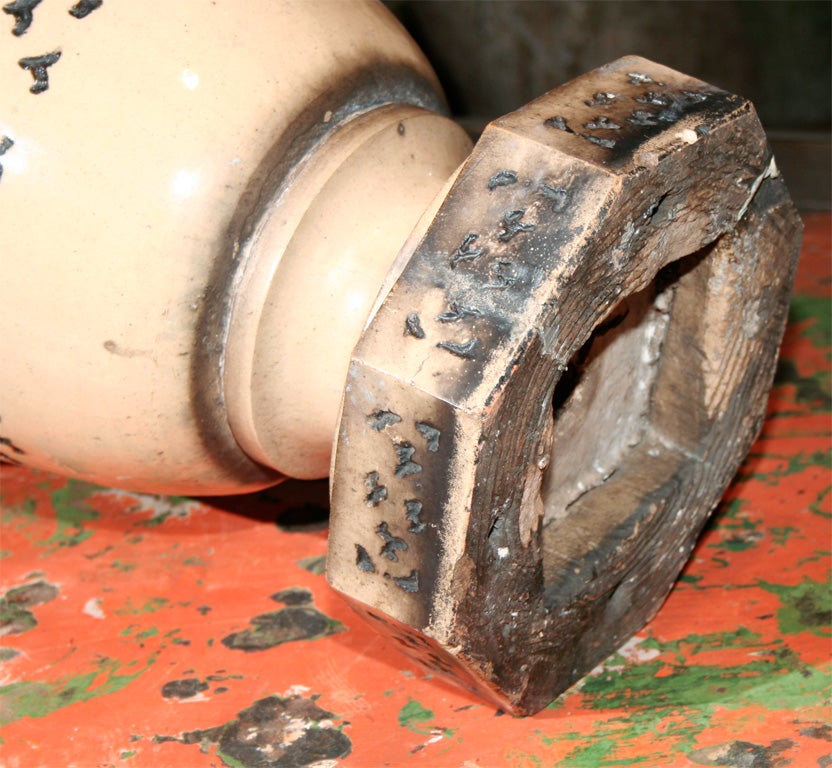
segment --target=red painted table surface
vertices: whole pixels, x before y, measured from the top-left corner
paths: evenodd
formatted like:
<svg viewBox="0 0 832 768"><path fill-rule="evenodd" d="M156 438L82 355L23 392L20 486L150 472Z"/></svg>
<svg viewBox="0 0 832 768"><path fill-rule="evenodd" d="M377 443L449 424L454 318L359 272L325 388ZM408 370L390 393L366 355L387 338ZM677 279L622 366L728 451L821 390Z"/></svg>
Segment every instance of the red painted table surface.
<svg viewBox="0 0 832 768"><path fill-rule="evenodd" d="M2 468L2 541L0 545L0 675L0 764L8 768L86 766L162 767L239 766L419 766L465 768L477 766L731 766L759 768L832 765L830 714L830 475L830 215L805 216L807 227L788 331L763 433L703 536L687 568L658 616L620 651L540 714L523 720L506 716L416 667L357 618L327 586L321 572L326 551L326 484L289 483L261 494L230 499L167 498L116 491L8 465Z"/></svg>

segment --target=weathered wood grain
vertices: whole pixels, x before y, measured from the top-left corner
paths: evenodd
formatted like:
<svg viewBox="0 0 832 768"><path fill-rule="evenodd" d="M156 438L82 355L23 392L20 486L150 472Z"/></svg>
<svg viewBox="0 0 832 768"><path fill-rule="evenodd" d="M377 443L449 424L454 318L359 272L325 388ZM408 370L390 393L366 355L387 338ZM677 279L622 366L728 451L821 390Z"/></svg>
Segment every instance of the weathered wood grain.
<svg viewBox="0 0 832 768"><path fill-rule="evenodd" d="M366 329L354 355L346 390L334 467L328 579L412 655L517 714L537 711L619 646L657 611L692 549L697 536L760 428L785 320L801 227L749 102L646 60L628 57L585 75L488 126L406 267Z"/></svg>

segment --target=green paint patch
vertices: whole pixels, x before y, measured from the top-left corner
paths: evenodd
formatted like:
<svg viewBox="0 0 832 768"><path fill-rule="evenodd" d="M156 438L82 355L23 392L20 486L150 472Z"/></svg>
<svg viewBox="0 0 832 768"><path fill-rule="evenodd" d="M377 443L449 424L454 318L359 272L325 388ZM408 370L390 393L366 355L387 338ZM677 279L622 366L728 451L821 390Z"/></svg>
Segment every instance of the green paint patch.
<svg viewBox="0 0 832 768"><path fill-rule="evenodd" d="M104 549L91 553L85 553L85 558L92 561L104 556L110 552L114 549L114 545L107 545Z"/></svg>
<svg viewBox="0 0 832 768"><path fill-rule="evenodd" d="M150 614L158 611L165 607L169 602L168 598L156 597L145 601L142 605L137 606L133 603L132 598L129 598L123 607L113 611L118 616L131 615Z"/></svg>
<svg viewBox="0 0 832 768"><path fill-rule="evenodd" d="M142 641L158 635L160 631L155 627L151 627L137 634L136 635L136 639Z"/></svg>
<svg viewBox="0 0 832 768"><path fill-rule="evenodd" d="M401 726L419 735L431 735L433 730L425 724L433 720L435 716L433 711L426 708L417 701L411 697L405 705L401 709L398 716L398 721Z"/></svg>
<svg viewBox="0 0 832 768"><path fill-rule="evenodd" d="M760 634L743 627L739 628L733 631L701 634L694 633L677 640L660 642L649 636L638 645L640 650L665 655L672 654L679 664L683 664L687 658L703 653L718 651L724 648L741 648L755 653L770 646L762 641Z"/></svg>
<svg viewBox="0 0 832 768"><path fill-rule="evenodd" d="M779 668L771 660L759 660L736 666L669 664L661 659L616 671L608 670L597 676L586 678L581 691L588 696L591 708L606 709L632 706L656 709L671 707L700 708L714 702L725 704L730 700L751 692L760 685L763 680Z"/></svg>
<svg viewBox="0 0 832 768"><path fill-rule="evenodd" d="M2 647L0 650L0 663L4 663L12 660L20 655L20 651L16 649L7 647Z"/></svg>
<svg viewBox="0 0 832 768"><path fill-rule="evenodd" d="M687 573L682 573L678 578L678 583L689 585L695 589L699 589L699 582L701 582L704 576L700 575L696 575Z"/></svg>
<svg viewBox="0 0 832 768"><path fill-rule="evenodd" d="M517 749L510 749L505 754L506 764L512 768L544 768L545 764L540 757Z"/></svg>
<svg viewBox="0 0 832 768"><path fill-rule="evenodd" d="M548 704L545 709L548 710L557 710L565 708L565 701L564 697L558 697Z"/></svg>
<svg viewBox="0 0 832 768"><path fill-rule="evenodd" d="M708 528L717 528L722 527L727 524L736 524L744 520L747 516L747 508L751 502L744 498L732 498L722 503L721 503L716 513L711 519L708 524Z"/></svg>
<svg viewBox="0 0 832 768"><path fill-rule="evenodd" d="M670 750L688 752L694 749L698 736L709 726L712 716L719 710L758 706L789 711L816 704L826 691L828 676L823 670L808 668L792 650L780 643L765 643L759 634L741 627L734 632L695 634L670 642L647 638L637 646L640 652L659 652L639 662L617 654L608 660L600 673L584 679L580 687L584 708L606 713L594 725L594 739L587 744L585 732L562 731L550 736L538 733L544 744L576 742L575 748L567 754L564 764L574 768L595 768L632 765L653 766L662 764ZM748 650L747 661L734 665L696 663L697 656L725 648Z"/></svg>
<svg viewBox="0 0 832 768"><path fill-rule="evenodd" d="M777 613L778 624L782 634L795 634L807 631L823 637L832 637L832 583L832 573L825 584L805 577L797 586L778 585L762 581L758 582L762 588L777 595L781 602L781 607Z"/></svg>
<svg viewBox="0 0 832 768"><path fill-rule="evenodd" d="M828 664L813 668L809 668L802 665L797 669L792 669L781 674L772 675L770 679L744 694L745 701L772 710L793 711L803 707L814 706L828 697L830 673L832 673L832 665Z"/></svg>
<svg viewBox="0 0 832 768"><path fill-rule="evenodd" d="M771 542L776 546L784 546L793 539L804 539L805 537L801 535L801 529L790 526L777 526L770 529Z"/></svg>
<svg viewBox="0 0 832 768"><path fill-rule="evenodd" d="M217 754L223 762L229 768L249 768L247 764L241 762L232 756L223 751L220 747L217 750Z"/></svg>
<svg viewBox="0 0 832 768"><path fill-rule="evenodd" d="M640 765L653 768L666 762L668 751L668 745L672 744L675 751L683 750L694 744L697 735L707 723L707 717L700 713L665 709L658 711L636 709L625 716L613 717L595 721L593 729L593 740L587 743L586 733L573 731L562 731L552 737L542 737L543 743L549 746L560 743L578 742L576 747L568 753L563 765L572 768L595 768ZM636 757L622 757L625 750L631 754L635 751ZM651 749L651 744L655 744L655 749Z"/></svg>
<svg viewBox="0 0 832 768"><path fill-rule="evenodd" d="M721 532L723 538L718 542L709 544L708 547L716 550L732 552L743 552L756 546L765 538L765 534L761 526L762 520L749 517L745 509L748 503L746 499L731 499L722 508L712 523L713 528Z"/></svg>
<svg viewBox="0 0 832 768"><path fill-rule="evenodd" d="M832 486L830 486L819 492L816 500L809 505L809 508L811 512L827 519L832 519L832 509L830 509L829 498Z"/></svg>
<svg viewBox="0 0 832 768"><path fill-rule="evenodd" d="M325 573L326 561L326 555L319 556L307 557L298 561L298 566L303 569L316 575L322 575Z"/></svg>
<svg viewBox="0 0 832 768"><path fill-rule="evenodd" d="M398 721L401 726L419 735L436 737L440 736L444 739L452 738L457 729L444 728L431 724L435 717L434 712L426 708L419 702L411 697L401 709L398 715Z"/></svg>
<svg viewBox="0 0 832 768"><path fill-rule="evenodd" d="M725 527L726 535L720 542L708 545L709 547L719 550L726 550L730 552L744 552L757 546L765 537L765 533L759 529L760 520L752 521L748 520L738 525Z"/></svg>
<svg viewBox="0 0 832 768"><path fill-rule="evenodd" d="M653 764L656 755L645 754L638 757L624 760L615 756L618 747L622 738L630 740L625 727L615 738L599 738L594 740L587 746L579 748L568 755L569 764L578 768L600 768L604 766L617 766Z"/></svg>
<svg viewBox="0 0 832 768"><path fill-rule="evenodd" d="M819 562L823 561L824 563L832 557L832 550L815 550L811 556L804 557L797 561L797 566L800 567L808 563Z"/></svg>
<svg viewBox="0 0 832 768"><path fill-rule="evenodd" d="M91 537L95 532L87 528L86 524L99 518L99 513L88 505L86 500L91 496L101 491L101 487L81 481L69 479L63 488L53 491L50 495L52 506L55 512L56 532L48 539L36 543L53 551L63 547L77 546Z"/></svg>
<svg viewBox="0 0 832 768"><path fill-rule="evenodd" d="M777 486L782 478L802 473L808 469L817 468L832 471L832 449L828 450L820 450L809 453L801 452L791 455L753 454L749 454L749 458L781 459L783 463L775 470L765 473L750 473L742 475L743 479L751 479L758 480L770 486Z"/></svg>
<svg viewBox="0 0 832 768"><path fill-rule="evenodd" d="M793 294L789 312L789 324L806 323L806 327L801 331L801 335L805 338L815 347L819 349L827 349L832 343L832 304L826 296L812 296L804 294Z"/></svg>
<svg viewBox="0 0 832 768"><path fill-rule="evenodd" d="M118 692L147 670L154 661L153 657L149 659L145 667L133 674L120 674L121 666L117 660L103 657L90 672L81 675L64 677L52 682L42 682L24 681L0 687L0 724L4 725L25 718L44 717L73 704L90 700Z"/></svg>

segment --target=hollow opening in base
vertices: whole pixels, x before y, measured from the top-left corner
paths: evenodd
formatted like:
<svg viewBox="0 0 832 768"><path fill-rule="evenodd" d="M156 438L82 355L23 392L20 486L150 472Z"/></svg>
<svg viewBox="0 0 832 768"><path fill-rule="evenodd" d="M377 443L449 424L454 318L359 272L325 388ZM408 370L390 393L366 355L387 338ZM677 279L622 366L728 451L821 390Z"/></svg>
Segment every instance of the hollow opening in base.
<svg viewBox="0 0 832 768"><path fill-rule="evenodd" d="M592 582L597 580L599 590L609 589L607 582L617 571L616 558L624 559L621 546L638 532L637 527L664 505L664 488L685 456L679 445L698 440L692 435L674 435L666 440L657 416L657 403L687 401L690 409L696 406L702 360L695 342L701 319L689 311L698 304L704 309L702 291L706 289L709 247L667 265L646 288L619 301L573 357L554 389L553 403L554 435L550 462L540 487L544 507L543 554L547 606L563 605L578 594L592 591ZM682 377L666 371L668 355L675 357L673 368L683 371Z"/></svg>

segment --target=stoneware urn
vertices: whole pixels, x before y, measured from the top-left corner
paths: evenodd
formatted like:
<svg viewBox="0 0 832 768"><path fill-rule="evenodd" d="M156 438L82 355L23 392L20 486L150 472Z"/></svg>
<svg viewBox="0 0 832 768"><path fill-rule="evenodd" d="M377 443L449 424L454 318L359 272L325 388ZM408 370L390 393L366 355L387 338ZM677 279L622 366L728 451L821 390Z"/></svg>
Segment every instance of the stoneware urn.
<svg viewBox="0 0 832 768"><path fill-rule="evenodd" d="M48 0L15 0L2 6L0 64L0 458L118 488L177 494L243 493L291 478L330 478L332 509L327 578L382 632L429 667L515 713L533 713L596 665L655 614L763 422L798 252L800 224L752 106L740 97L639 57L621 58L552 91L488 126L476 145L446 115L437 79L412 41L381 4L343 0Z"/></svg>
<svg viewBox="0 0 832 768"><path fill-rule="evenodd" d="M0 69L0 112L2 231L0 432L5 455L45 469L119 487L182 494L236 493L276 483L282 474L305 478L326 477L350 352L391 265L421 214L471 148L465 133L442 115L444 104L436 78L416 46L382 5L337 0L217 2L208 0L120 2L24 2L4 5Z"/></svg>

